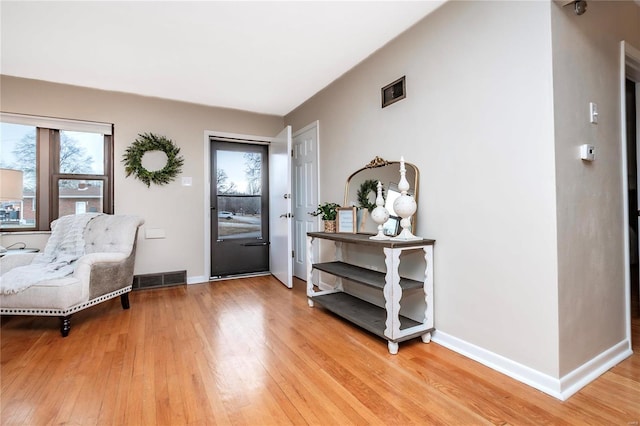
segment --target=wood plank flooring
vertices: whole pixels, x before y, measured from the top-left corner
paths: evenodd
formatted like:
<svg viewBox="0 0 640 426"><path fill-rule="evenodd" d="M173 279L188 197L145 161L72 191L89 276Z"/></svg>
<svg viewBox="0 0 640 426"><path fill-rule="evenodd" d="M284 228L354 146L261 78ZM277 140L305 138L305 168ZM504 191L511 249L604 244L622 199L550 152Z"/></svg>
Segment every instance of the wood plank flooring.
<svg viewBox="0 0 640 426"><path fill-rule="evenodd" d="M160 289L138 291L131 294L131 309L123 312L118 298L76 314L69 337L60 338L58 318L3 317L1 328L0 424L5 425L34 425L57 424L80 425L189 425L193 424L250 425L365 425L472 425L495 424L532 425L640 425L640 321L634 308L633 332L635 354L596 380L564 403L440 346L417 339L401 343L398 355L389 355L386 342L319 308L308 308L303 281L296 280L294 290L288 290L272 277L258 277Z"/></svg>

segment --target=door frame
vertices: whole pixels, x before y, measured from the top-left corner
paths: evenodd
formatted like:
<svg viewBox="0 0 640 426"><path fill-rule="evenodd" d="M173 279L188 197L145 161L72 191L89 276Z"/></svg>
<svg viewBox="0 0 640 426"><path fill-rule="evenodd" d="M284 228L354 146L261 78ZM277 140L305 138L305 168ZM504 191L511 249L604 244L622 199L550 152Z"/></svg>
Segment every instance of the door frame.
<svg viewBox="0 0 640 426"><path fill-rule="evenodd" d="M619 90L620 98L620 130L621 156L622 174L621 172L623 195L623 222L624 266L625 294L626 340L628 344L628 349L630 352L632 347L631 336L631 295L630 258L629 245L630 241L628 228L629 224L628 170L627 161L626 102L626 91L625 89L627 77L636 83L636 94L640 85L640 51L623 40L620 44L620 86ZM640 146L640 140L637 140L635 146ZM636 97L636 105L640 104ZM635 138L640 139L640 133Z"/></svg>
<svg viewBox="0 0 640 426"><path fill-rule="evenodd" d="M316 146L316 156L315 160L316 166L316 177L315 175L316 183L315 188L312 189L315 191L316 199L319 200L320 190L320 149L321 151L320 142L320 125L319 120L316 120L294 132L292 136L292 144L297 136L315 128ZM296 229L294 225L292 231L292 236L294 243L294 250L295 248L295 241L297 241ZM318 230L320 226L320 219L317 217L316 224L316 230ZM317 253L313 255L315 259L319 259ZM295 182L293 187L297 187L300 183ZM295 179L295 173L293 173L292 179ZM313 250L317 251L318 247L314 247ZM295 272L292 276L296 277ZM306 252L305 257L306 259Z"/></svg>
<svg viewBox="0 0 640 426"><path fill-rule="evenodd" d="M203 180L204 198L204 230L203 241L204 265L203 276L205 281L211 281L211 249L210 245L211 237L211 228L210 224L211 220L210 216L211 212L210 207L211 203L210 190L210 179L211 175L210 160L211 151L210 150L210 137L227 140L231 142L259 144L269 145L274 138L266 136L248 135L208 130L204 130L204 156L203 160L204 168Z"/></svg>

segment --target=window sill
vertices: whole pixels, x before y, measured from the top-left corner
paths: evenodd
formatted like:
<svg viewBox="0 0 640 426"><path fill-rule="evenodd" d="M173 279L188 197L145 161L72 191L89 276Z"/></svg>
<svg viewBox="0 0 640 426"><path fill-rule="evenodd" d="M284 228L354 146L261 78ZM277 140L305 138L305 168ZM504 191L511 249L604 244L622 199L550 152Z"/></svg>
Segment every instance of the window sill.
<svg viewBox="0 0 640 426"><path fill-rule="evenodd" d="M51 231L0 231L0 236L6 236L27 235L38 235L42 234L43 235L47 234L51 234Z"/></svg>

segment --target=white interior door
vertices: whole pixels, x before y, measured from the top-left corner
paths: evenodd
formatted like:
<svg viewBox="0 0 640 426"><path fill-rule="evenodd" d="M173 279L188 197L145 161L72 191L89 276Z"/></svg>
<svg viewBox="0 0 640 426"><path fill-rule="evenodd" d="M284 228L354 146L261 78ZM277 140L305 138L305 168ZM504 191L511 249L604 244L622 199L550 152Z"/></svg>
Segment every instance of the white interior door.
<svg viewBox="0 0 640 426"><path fill-rule="evenodd" d="M292 270L292 247L291 178L291 151L292 147L291 126L288 126L279 133L269 145L269 205L270 217L269 221L270 231L270 270L273 275L290 289L293 285Z"/></svg>
<svg viewBox="0 0 640 426"><path fill-rule="evenodd" d="M294 247L293 266L293 275L306 281L307 268L306 263L306 232L313 232L318 230L318 218L311 214L316 211L318 203L318 126L316 122L296 132L293 138L293 156L292 160L293 174L293 243Z"/></svg>

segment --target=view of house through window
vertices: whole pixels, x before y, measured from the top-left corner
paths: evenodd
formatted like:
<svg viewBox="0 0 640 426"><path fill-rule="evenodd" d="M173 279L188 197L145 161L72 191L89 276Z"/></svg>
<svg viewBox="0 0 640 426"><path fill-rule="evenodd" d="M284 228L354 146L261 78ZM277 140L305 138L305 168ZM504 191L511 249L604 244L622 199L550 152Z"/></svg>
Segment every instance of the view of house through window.
<svg viewBox="0 0 640 426"><path fill-rule="evenodd" d="M35 228L36 194L36 126L7 123L0 123L0 166L2 170L2 193L0 193L0 228Z"/></svg>
<svg viewBox="0 0 640 426"><path fill-rule="evenodd" d="M79 131L73 127L87 126L84 122L77 126L73 121L42 118L42 125L37 117L26 117L3 114L0 124L0 167L2 171L0 191L0 227L3 231L18 230L47 230L50 222L63 215L90 212L101 212L112 213L111 196L107 189L112 187L112 177L109 172L107 153L111 153L111 126L107 125L109 135L95 130ZM67 124L72 130L62 128ZM24 120L35 124L23 124Z"/></svg>
<svg viewBox="0 0 640 426"><path fill-rule="evenodd" d="M60 179L58 185L58 217L71 214L77 214L93 212L103 212L104 199L103 182L100 180L82 180Z"/></svg>

